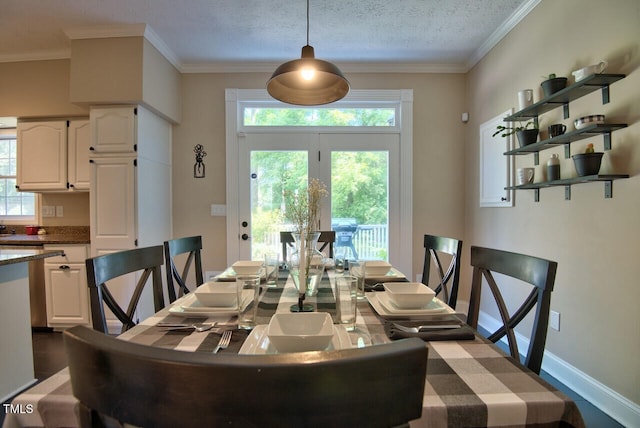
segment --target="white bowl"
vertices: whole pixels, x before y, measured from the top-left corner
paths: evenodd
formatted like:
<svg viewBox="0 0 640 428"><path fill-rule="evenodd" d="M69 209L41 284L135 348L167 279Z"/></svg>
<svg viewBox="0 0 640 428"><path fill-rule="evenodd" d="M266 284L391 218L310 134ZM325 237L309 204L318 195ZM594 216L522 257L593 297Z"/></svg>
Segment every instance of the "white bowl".
<svg viewBox="0 0 640 428"><path fill-rule="evenodd" d="M586 116L579 118L574 121L574 125L577 130L581 129L593 124L601 124L605 122L605 115L589 115L591 116Z"/></svg>
<svg viewBox="0 0 640 428"><path fill-rule="evenodd" d="M233 270L240 275L254 275L259 273L263 263L262 261L236 261L232 266Z"/></svg>
<svg viewBox="0 0 640 428"><path fill-rule="evenodd" d="M268 326L267 333L270 341L279 353L322 350L326 349L329 345L333 337L333 326L332 319L329 313L323 312L312 312L308 313L277 313L273 315Z"/></svg>
<svg viewBox="0 0 640 428"><path fill-rule="evenodd" d="M391 269L392 265L385 261L374 260L372 261L366 261L365 266L366 274L370 276L382 276L386 275L389 271Z"/></svg>
<svg viewBox="0 0 640 428"><path fill-rule="evenodd" d="M435 296L435 291L421 283L415 282L391 282L383 284L385 291L392 303L401 309L418 309L427 305Z"/></svg>
<svg viewBox="0 0 640 428"><path fill-rule="evenodd" d="M203 306L218 307L233 307L237 305L237 291L235 282L216 282L210 281L198 286L194 292L197 299Z"/></svg>

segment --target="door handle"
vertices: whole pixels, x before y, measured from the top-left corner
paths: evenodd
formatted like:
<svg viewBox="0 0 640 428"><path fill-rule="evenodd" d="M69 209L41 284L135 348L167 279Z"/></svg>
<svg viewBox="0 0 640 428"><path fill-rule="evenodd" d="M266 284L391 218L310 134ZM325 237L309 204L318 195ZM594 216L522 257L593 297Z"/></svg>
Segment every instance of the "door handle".
<svg viewBox="0 0 640 428"><path fill-rule="evenodd" d="M250 238L250 236L245 233L241 235L241 239L246 241L247 240L251 239Z"/></svg>

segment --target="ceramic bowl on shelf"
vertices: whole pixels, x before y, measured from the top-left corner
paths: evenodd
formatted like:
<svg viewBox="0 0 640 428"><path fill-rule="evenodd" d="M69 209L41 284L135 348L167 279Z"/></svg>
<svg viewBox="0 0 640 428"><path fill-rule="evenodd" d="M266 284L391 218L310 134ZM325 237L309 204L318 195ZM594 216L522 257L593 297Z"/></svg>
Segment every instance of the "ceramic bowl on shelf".
<svg viewBox="0 0 640 428"><path fill-rule="evenodd" d="M604 123L605 119L605 115L591 115L587 116L581 117L575 120L574 123L575 128L579 130L593 124L600 124Z"/></svg>
<svg viewBox="0 0 640 428"><path fill-rule="evenodd" d="M327 349L333 337L334 332L332 319L330 314L326 312L310 312L308 313L277 313L273 315L267 328L267 333L270 341L279 353L314 351Z"/></svg>
<svg viewBox="0 0 640 428"><path fill-rule="evenodd" d="M577 175L581 177L598 174L600 169L601 165L602 158L604 154L603 152L596 152L592 153L587 153L577 154L572 156Z"/></svg>
<svg viewBox="0 0 640 428"><path fill-rule="evenodd" d="M422 308L428 304L435 296L435 291L423 284L418 282L388 282L383 285L387 296L394 305L401 309L417 309Z"/></svg>

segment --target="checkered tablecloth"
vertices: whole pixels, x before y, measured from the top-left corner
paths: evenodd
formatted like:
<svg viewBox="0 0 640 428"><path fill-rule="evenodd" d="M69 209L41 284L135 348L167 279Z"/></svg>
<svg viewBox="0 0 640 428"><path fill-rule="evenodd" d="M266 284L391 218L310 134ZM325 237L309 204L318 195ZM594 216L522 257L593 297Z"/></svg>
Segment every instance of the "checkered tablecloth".
<svg viewBox="0 0 640 428"><path fill-rule="evenodd" d="M574 401L503 353L494 345L477 335L474 340L428 342L429 354L422 418L411 422L411 427L516 427L520 426L557 427L563 424L580 428L584 427L584 422ZM13 409L25 409L21 412L7 413L3 428L58 426L72 427L77 425L76 399L72 396L67 368L24 392L12 401ZM203 317L183 317L172 314L167 307L119 337L123 340L192 352L211 352L220 337L219 332L201 333L186 331L167 332L155 326L159 322L203 322ZM384 322L365 300L358 304L357 330L349 335L353 346L388 343L390 339L385 335ZM278 288L265 288L258 309L258 324L266 324L274 312L288 312L291 305L297 302L298 295L291 281L281 277ZM312 303L317 310L335 314L335 304L329 276L325 275L317 296L307 298L305 303ZM248 333L235 330L230 348L221 352L238 352ZM210 320L226 321L232 318L217 317Z"/></svg>

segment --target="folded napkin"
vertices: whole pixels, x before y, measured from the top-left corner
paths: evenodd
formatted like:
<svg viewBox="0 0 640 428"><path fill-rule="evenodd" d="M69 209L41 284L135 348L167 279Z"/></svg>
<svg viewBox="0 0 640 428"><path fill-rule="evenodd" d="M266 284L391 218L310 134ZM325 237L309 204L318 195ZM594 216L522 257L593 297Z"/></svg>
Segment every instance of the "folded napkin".
<svg viewBox="0 0 640 428"><path fill-rule="evenodd" d="M401 331L394 326L394 322L385 322L384 329L386 334L390 339L395 340L405 338L417 337L425 341L465 340L471 340L475 339L475 331L469 326L460 322L461 327L457 328L449 328L424 330L416 333ZM435 322L423 321L414 321L410 322L406 321L400 323L404 326L409 327L416 327L420 325L449 325L453 322L445 320L433 321Z"/></svg>

